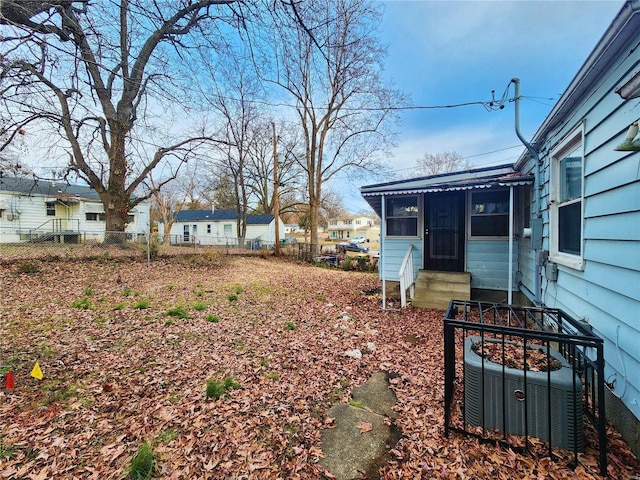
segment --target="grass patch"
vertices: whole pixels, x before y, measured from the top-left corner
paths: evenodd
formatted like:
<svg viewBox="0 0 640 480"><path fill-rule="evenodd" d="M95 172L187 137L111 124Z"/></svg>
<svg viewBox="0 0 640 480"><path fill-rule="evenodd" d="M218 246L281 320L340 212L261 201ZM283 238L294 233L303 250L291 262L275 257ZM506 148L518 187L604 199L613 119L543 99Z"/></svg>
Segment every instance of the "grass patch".
<svg viewBox="0 0 640 480"><path fill-rule="evenodd" d="M120 302L114 306L114 310L121 310L125 308L126 307L126 303L124 302Z"/></svg>
<svg viewBox="0 0 640 480"><path fill-rule="evenodd" d="M84 296L89 297L93 295L94 291L92 287L88 286L89 287L85 287L84 292Z"/></svg>
<svg viewBox="0 0 640 480"><path fill-rule="evenodd" d="M128 470L128 478L134 480L147 480L152 478L155 470L155 464L154 453L150 445L145 441L138 449L132 458Z"/></svg>
<svg viewBox="0 0 640 480"><path fill-rule="evenodd" d="M279 373L275 371L271 371L266 374L266 378L270 380L275 381L279 380Z"/></svg>
<svg viewBox="0 0 640 480"><path fill-rule="evenodd" d="M235 289L235 293L238 294L242 293L243 291L243 287L241 286L236 286Z"/></svg>
<svg viewBox="0 0 640 480"><path fill-rule="evenodd" d="M91 308L91 303L88 297L85 296L80 299L74 300L71 304L72 307L75 308L83 309L87 310Z"/></svg>
<svg viewBox="0 0 640 480"><path fill-rule="evenodd" d="M207 304L203 302L197 302L193 304L193 308L197 311L203 311L207 308Z"/></svg>
<svg viewBox="0 0 640 480"><path fill-rule="evenodd" d="M167 310L166 315L184 319L189 318L187 313L183 306L179 306L174 308Z"/></svg>
<svg viewBox="0 0 640 480"><path fill-rule="evenodd" d="M179 437L179 431L174 428L170 428L159 433L157 438L157 442L161 444L167 445Z"/></svg>
<svg viewBox="0 0 640 480"><path fill-rule="evenodd" d="M0 437L0 459L7 459L7 460L11 459L16 451L16 447L13 445L9 444L5 442L3 437L1 435Z"/></svg>
<svg viewBox="0 0 640 480"><path fill-rule="evenodd" d="M227 298L231 302L237 301L238 297L238 295L236 294L229 294Z"/></svg>
<svg viewBox="0 0 640 480"><path fill-rule="evenodd" d="M206 398L208 399L212 398L219 399L229 390L241 386L231 377L225 377L223 380L213 379L208 380L206 388Z"/></svg>
<svg viewBox="0 0 640 480"><path fill-rule="evenodd" d="M146 300L141 300L137 302L134 306L135 309L145 309L149 308L150 303L149 300L148 300L144 299Z"/></svg>
<svg viewBox="0 0 640 480"><path fill-rule="evenodd" d="M217 323L221 320L220 319L217 315L216 315L211 314L207 315L206 319L208 322Z"/></svg>
<svg viewBox="0 0 640 480"><path fill-rule="evenodd" d="M125 287L125 288L122 293L122 296L125 297L129 297L131 295L132 291L133 290L129 287Z"/></svg>
<svg viewBox="0 0 640 480"><path fill-rule="evenodd" d="M348 403L349 403L350 406L357 408L363 408L363 404L362 401L358 400L350 399Z"/></svg>
<svg viewBox="0 0 640 480"><path fill-rule="evenodd" d="M292 322L289 321L285 323L284 328L286 330L293 331L297 330L297 326Z"/></svg>

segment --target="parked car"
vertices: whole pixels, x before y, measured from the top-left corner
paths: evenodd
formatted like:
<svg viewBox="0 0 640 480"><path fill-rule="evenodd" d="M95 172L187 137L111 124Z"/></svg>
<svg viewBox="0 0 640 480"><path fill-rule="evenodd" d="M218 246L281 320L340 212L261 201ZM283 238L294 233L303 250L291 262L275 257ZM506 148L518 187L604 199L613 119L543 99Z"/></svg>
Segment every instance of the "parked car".
<svg viewBox="0 0 640 480"><path fill-rule="evenodd" d="M352 239L351 238L351 242L356 243L364 243L368 241L366 237L364 236L358 236L360 237L356 237Z"/></svg>
<svg viewBox="0 0 640 480"><path fill-rule="evenodd" d="M369 248L359 243L355 243L352 241L350 242L341 242L336 245L336 250L339 252L344 252L349 251L361 253L369 253Z"/></svg>

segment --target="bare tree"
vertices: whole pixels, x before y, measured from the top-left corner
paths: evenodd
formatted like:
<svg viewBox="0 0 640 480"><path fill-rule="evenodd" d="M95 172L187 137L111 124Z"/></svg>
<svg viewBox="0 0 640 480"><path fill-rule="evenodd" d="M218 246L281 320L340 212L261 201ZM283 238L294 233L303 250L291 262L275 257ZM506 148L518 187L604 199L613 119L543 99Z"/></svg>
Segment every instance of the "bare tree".
<svg viewBox="0 0 640 480"><path fill-rule="evenodd" d="M444 151L446 152L436 154L426 153L420 159L416 160L416 166L413 172L415 175L422 176L436 175L444 173L448 173L472 168L472 164L460 154L456 152Z"/></svg>
<svg viewBox="0 0 640 480"><path fill-rule="evenodd" d="M318 234L319 216L323 194L323 185L337 174L351 170L383 171L380 156L393 140L386 128L393 116L393 109L404 102L400 95L386 84L381 77L382 60L386 53L373 35L381 14L377 5L365 0L337 0L328 2L312 1L275 4L273 13L279 26L271 40L275 45L276 71L269 80L282 87L295 103L295 112L304 136L304 154L299 163L305 173L309 206L308 215L313 253L319 250Z"/></svg>
<svg viewBox="0 0 640 480"><path fill-rule="evenodd" d="M180 210L187 209L202 209L206 205L201 196L201 191L204 187L204 180L199 173L199 169L197 165L191 165L192 168L188 168L179 175L175 181L165 185L161 190L158 186L158 182L153 179L153 172L148 175L149 189L152 193L152 221L162 221L164 225L164 230L163 245L169 245L170 241L170 231L177 218L177 214Z"/></svg>
<svg viewBox="0 0 640 480"><path fill-rule="evenodd" d="M256 128L254 136L254 140L251 144L247 174L253 212L259 214L274 214L274 182L278 183L279 214L286 216L289 212L294 211L304 188L304 184L301 180L303 176L297 159L302 157L299 130L296 125L289 122L278 122L275 129L277 137L277 163L276 178L274 178L274 166L272 128L273 120L269 120Z"/></svg>
<svg viewBox="0 0 640 480"><path fill-rule="evenodd" d="M224 40L220 25L236 26L240 17L233 9L235 0L204 0L165 2L142 0L118 0L111 2L91 2L84 0L37 1L33 0L4 0L0 5L3 55L0 59L0 87L3 105L12 122L3 126L9 139L28 126L45 131L48 125L49 141L57 136L65 139L61 146L68 154L68 170L88 182L97 192L105 207L106 230L123 232L129 210L153 193L133 195L148 175L162 162L183 162L192 156L199 143L210 139L202 133L165 136L161 146L150 129L167 123L171 109L188 106L188 83L180 67L190 51L204 48L217 49L216 40ZM135 154L145 146L154 148L146 164ZM156 184L156 190L172 179L171 174Z"/></svg>
<svg viewBox="0 0 640 480"><path fill-rule="evenodd" d="M255 142L266 135L259 130L269 131L263 121L263 113L255 101L261 98L261 86L252 64L243 57L243 52L239 51L233 55L215 62L203 55L203 64L210 76L210 88L203 90L203 99L218 115L220 119L219 136L226 139L226 145L218 145L214 152L214 160L219 170L227 174L234 184L233 192L235 199L235 207L237 214L237 238L242 243L246 233L250 191L247 181L251 152L255 150Z"/></svg>

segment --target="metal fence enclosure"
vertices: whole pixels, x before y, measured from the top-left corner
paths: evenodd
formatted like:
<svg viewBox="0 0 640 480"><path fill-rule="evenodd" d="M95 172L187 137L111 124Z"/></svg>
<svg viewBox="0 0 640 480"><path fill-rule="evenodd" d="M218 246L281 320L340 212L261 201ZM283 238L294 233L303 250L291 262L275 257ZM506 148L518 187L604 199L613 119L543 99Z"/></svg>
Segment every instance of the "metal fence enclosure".
<svg viewBox="0 0 640 480"><path fill-rule="evenodd" d="M603 340L592 332L587 324L577 321L559 309L531 307L458 300L451 300L444 316L445 437L452 431L472 435L484 440L498 441L531 453L545 454L553 458L553 448L558 447L572 452L572 464L576 465L589 437L584 434L583 418L589 419L595 430L601 475L606 476L606 426L605 421Z"/></svg>

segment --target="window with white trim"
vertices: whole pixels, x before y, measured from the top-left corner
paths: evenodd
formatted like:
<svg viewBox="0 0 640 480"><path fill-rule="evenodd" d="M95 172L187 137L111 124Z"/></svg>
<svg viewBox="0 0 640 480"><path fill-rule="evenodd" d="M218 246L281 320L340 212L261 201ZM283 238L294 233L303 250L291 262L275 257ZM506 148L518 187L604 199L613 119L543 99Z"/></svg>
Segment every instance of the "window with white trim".
<svg viewBox="0 0 640 480"><path fill-rule="evenodd" d="M105 213L89 212L85 212L85 217L87 221L105 221Z"/></svg>
<svg viewBox="0 0 640 480"><path fill-rule="evenodd" d="M418 233L418 196L404 196L402 197L392 197L386 199L386 210L385 214L386 220L386 236L391 237L395 236L402 237L417 237Z"/></svg>
<svg viewBox="0 0 640 480"><path fill-rule="evenodd" d="M583 263L583 160L584 154L582 128L575 132L559 145L551 154L550 203L550 256L552 261L581 270Z"/></svg>
<svg viewBox="0 0 640 480"><path fill-rule="evenodd" d="M55 216L56 214L56 210L55 206L56 202L46 202L46 215L49 216Z"/></svg>

